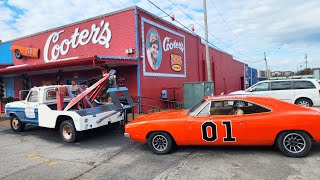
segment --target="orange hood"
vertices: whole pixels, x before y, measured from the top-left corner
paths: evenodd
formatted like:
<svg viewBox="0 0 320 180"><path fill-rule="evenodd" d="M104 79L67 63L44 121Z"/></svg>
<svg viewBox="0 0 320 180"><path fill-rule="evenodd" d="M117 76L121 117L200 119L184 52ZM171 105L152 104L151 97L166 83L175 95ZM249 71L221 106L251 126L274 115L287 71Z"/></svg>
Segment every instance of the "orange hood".
<svg viewBox="0 0 320 180"><path fill-rule="evenodd" d="M188 110L170 110L166 111L154 113L149 114L141 116L137 118L130 122L132 122L133 123L145 121L156 120L171 119L182 118L187 116L188 114Z"/></svg>

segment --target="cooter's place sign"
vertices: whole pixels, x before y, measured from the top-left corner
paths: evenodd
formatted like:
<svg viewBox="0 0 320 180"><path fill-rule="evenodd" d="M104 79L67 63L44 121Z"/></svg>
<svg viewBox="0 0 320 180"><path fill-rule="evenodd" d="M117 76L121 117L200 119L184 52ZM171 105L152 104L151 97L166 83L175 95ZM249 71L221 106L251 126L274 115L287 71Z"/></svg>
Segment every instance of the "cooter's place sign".
<svg viewBox="0 0 320 180"><path fill-rule="evenodd" d="M102 20L99 25L93 24L92 24L90 29L84 29L80 30L80 28L75 28L73 32L69 38L66 38L60 41L59 42L60 37L64 32L64 30L58 31L59 32L54 32L50 35L46 41L44 48L44 60L45 62L49 62L56 61L61 56L67 55L70 49L76 49L79 45L82 46L89 44L87 43L98 44L105 47L105 48L109 48L110 46L110 42L112 35L111 31L109 28L109 22L104 22L106 21Z"/></svg>
<svg viewBox="0 0 320 180"><path fill-rule="evenodd" d="M175 77L186 77L186 70L185 47L185 36L170 29L149 20L142 17L142 32L143 36L142 40L144 61L143 62L143 72L145 76L152 76Z"/></svg>

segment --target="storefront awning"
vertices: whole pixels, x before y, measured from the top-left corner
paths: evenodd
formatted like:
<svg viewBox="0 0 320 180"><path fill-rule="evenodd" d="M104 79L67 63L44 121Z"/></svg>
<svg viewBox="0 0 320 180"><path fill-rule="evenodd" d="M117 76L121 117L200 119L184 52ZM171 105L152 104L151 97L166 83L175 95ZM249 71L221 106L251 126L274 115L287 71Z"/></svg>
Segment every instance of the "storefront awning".
<svg viewBox="0 0 320 180"><path fill-rule="evenodd" d="M105 65L112 66L110 67L120 66L137 65L138 61L122 59L108 58L108 56L89 56L85 57L77 57L62 59L57 60L52 62L40 64L25 64L13 66L9 66L5 68L0 68L0 76L5 76L25 74L43 71L44 73L42 74L49 73L54 70L63 69L74 69L76 70L85 68L90 69L95 69Z"/></svg>

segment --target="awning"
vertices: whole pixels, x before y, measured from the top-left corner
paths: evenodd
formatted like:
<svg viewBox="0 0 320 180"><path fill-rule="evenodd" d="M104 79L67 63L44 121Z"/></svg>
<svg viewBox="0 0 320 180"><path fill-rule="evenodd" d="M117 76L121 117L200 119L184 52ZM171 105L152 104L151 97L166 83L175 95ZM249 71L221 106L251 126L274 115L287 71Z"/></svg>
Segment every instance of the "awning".
<svg viewBox="0 0 320 180"><path fill-rule="evenodd" d="M99 69L101 66L106 65L113 67L120 66L137 65L138 61L130 59L130 60L124 58L120 59L113 58L106 56L87 56L85 57L76 57L61 59L52 62L40 64L25 64L13 66L9 66L5 68L0 68L0 76L19 75L31 73L32 74L36 72L43 72L43 74L49 73L55 70L62 69L62 70L69 69L79 70L82 69Z"/></svg>

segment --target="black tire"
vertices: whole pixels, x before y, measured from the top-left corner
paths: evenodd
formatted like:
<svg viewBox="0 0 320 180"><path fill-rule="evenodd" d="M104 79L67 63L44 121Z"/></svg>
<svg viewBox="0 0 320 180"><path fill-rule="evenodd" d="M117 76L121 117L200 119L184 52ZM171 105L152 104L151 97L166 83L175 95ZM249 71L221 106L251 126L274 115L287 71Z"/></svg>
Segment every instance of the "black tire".
<svg viewBox="0 0 320 180"><path fill-rule="evenodd" d="M276 142L277 142L277 145L281 152L287 156L292 157L298 158L306 156L309 152L312 146L312 142L310 137L306 132L300 131L286 131L279 134L279 135Z"/></svg>
<svg viewBox="0 0 320 180"><path fill-rule="evenodd" d="M77 132L73 122L72 120L65 120L67 121L63 121L60 125L60 130L59 128L60 134L60 135L63 141L70 143L76 142L78 138L78 132Z"/></svg>
<svg viewBox="0 0 320 180"><path fill-rule="evenodd" d="M23 57L20 51L19 50L15 50L15 55L17 59L22 59Z"/></svg>
<svg viewBox="0 0 320 180"><path fill-rule="evenodd" d="M13 115L11 116L10 117L10 121L11 129L15 132L20 132L24 131L25 127L25 123L21 122L17 116Z"/></svg>
<svg viewBox="0 0 320 180"><path fill-rule="evenodd" d="M297 100L296 100L295 104L300 105L298 106L311 107L313 106L313 104L311 100L306 98L301 98Z"/></svg>
<svg viewBox="0 0 320 180"><path fill-rule="evenodd" d="M172 149L173 145L173 140L171 136L168 133L164 132L152 132L147 140L149 148L151 149L153 153L160 155L168 154Z"/></svg>

